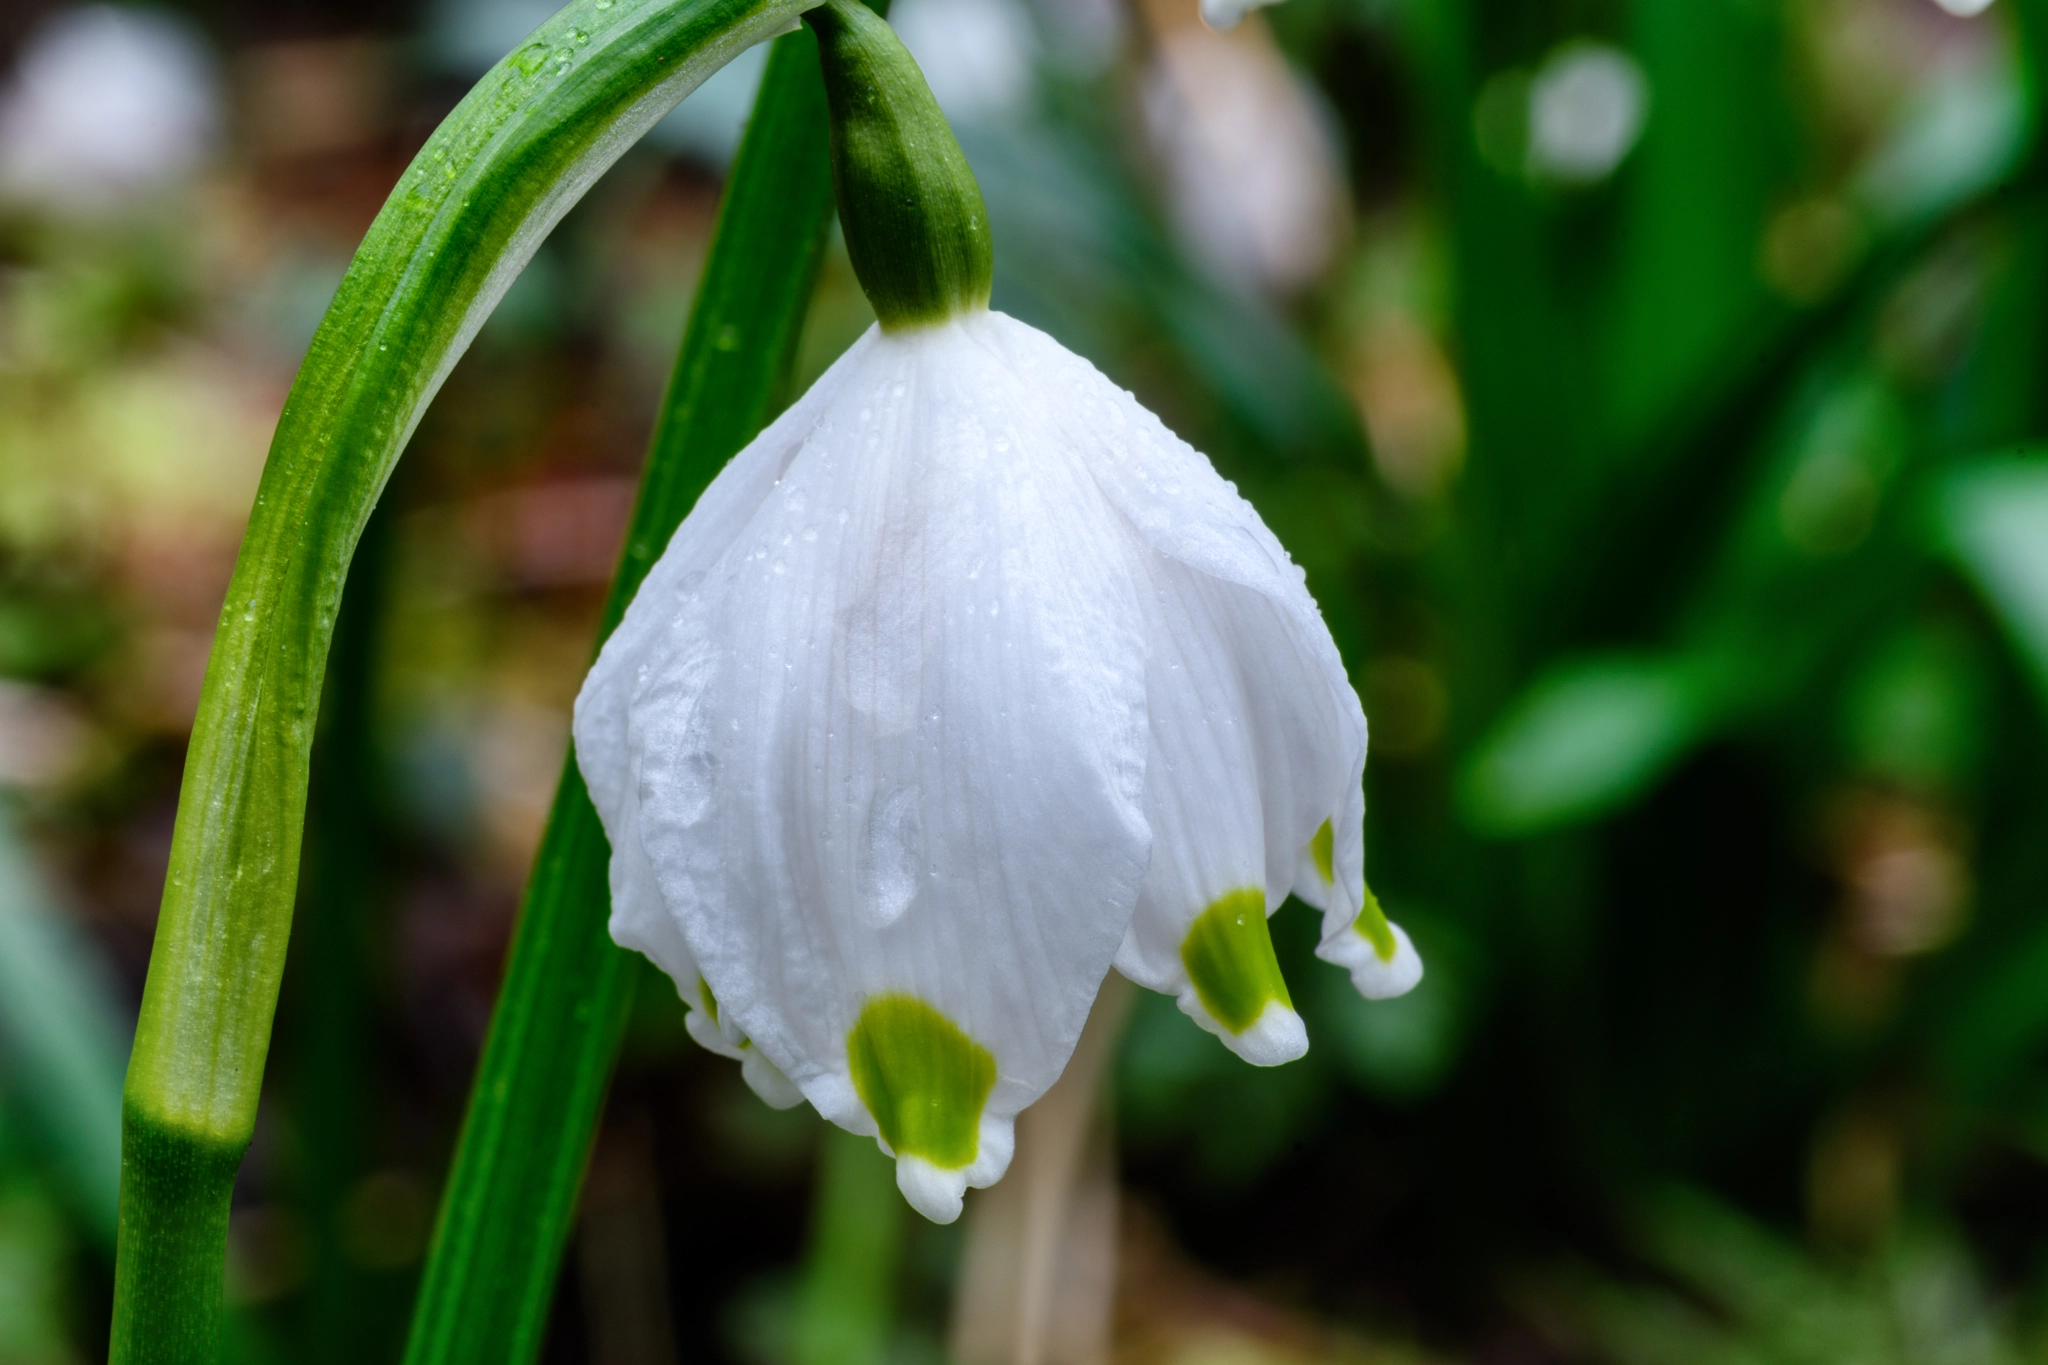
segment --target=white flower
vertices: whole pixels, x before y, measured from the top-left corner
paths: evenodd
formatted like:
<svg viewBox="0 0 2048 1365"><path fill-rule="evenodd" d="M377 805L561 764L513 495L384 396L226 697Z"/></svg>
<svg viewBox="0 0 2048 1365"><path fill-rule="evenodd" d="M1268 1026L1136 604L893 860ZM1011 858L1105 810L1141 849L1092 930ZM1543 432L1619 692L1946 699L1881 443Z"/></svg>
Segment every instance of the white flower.
<svg viewBox="0 0 2048 1365"><path fill-rule="evenodd" d="M1307 1042L1274 957L1265 919L1292 892L1324 910L1322 956L1346 966L1367 996L1399 993L1419 979L1420 960L1366 891L1362 865L1364 715L1301 574L1249 505L1194 451L1085 362L1026 325L979 308L934 326L868 334L717 478L671 543L591 672L575 711L579 761L612 842L613 937L651 957L679 982L699 1042L742 1061L748 1081L773 1104L808 1099L827 1119L882 1140L910 1202L939 1222L958 1216L964 1187L992 1184L1010 1160L1013 1117L1058 1078L1107 970L1163 992L1247 1061L1273 1065L1301 1055Z"/></svg>
<svg viewBox="0 0 2048 1365"><path fill-rule="evenodd" d="M1201 11L1204 22L1214 29L1228 29L1234 27L1253 9L1277 2L1277 0L1201 0Z"/></svg>

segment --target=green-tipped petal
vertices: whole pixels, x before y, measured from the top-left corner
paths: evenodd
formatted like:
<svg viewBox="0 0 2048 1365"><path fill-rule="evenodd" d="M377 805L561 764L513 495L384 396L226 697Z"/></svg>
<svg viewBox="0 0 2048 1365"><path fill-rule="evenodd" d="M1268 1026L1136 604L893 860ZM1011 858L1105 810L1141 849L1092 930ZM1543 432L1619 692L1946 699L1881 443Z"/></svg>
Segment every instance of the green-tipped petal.
<svg viewBox="0 0 2048 1365"><path fill-rule="evenodd" d="M998 1072L993 1054L940 1011L911 994L889 993L869 999L847 1039L848 1063L854 1088L875 1123L884 1146L896 1157L899 1187L914 1207L936 1222L947 1223L958 1217L965 1189L981 1158L984 1111Z"/></svg>
<svg viewBox="0 0 2048 1365"><path fill-rule="evenodd" d="M1270 1065L1292 1060L1307 1050L1306 1031L1294 1010L1268 931L1264 891L1245 887L1222 896L1196 917L1183 940L1180 955L1189 986L1200 1009L1183 1008L1253 1064Z"/></svg>
<svg viewBox="0 0 2048 1365"><path fill-rule="evenodd" d="M1348 969L1355 987L1366 999L1383 999L1403 995L1416 986L1423 976L1423 964L1406 932L1388 920L1371 888L1361 883L1363 905L1352 922L1327 938L1318 948L1318 956Z"/></svg>

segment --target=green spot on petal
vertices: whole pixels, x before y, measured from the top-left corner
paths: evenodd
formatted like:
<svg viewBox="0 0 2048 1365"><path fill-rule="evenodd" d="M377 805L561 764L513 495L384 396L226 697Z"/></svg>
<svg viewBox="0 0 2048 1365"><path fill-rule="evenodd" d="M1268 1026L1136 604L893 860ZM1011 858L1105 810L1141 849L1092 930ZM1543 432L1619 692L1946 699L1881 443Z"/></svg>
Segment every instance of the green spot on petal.
<svg viewBox="0 0 2048 1365"><path fill-rule="evenodd" d="M1334 831L1332 821L1326 820L1315 833L1310 843L1309 849L1319 874L1325 883L1334 883Z"/></svg>
<svg viewBox="0 0 2048 1365"><path fill-rule="evenodd" d="M1398 946L1384 913L1370 887L1365 885L1363 905L1352 926L1353 930L1370 944L1382 962L1391 962L1397 954Z"/></svg>
<svg viewBox="0 0 2048 1365"><path fill-rule="evenodd" d="M870 998L848 1036L848 1059L854 1086L890 1148L898 1155L916 1155L943 1169L959 1169L973 1162L978 1152L979 1118L996 1077L995 1057L943 1014L914 995L891 993Z"/></svg>
<svg viewBox="0 0 2048 1365"><path fill-rule="evenodd" d="M1264 892L1256 887L1230 891L1211 904L1191 925L1181 948L1181 959L1197 995L1212 1017L1232 1034L1241 1033L1255 1023L1269 1002L1276 1001L1291 1009L1291 1000L1274 952L1267 923Z"/></svg>
<svg viewBox="0 0 2048 1365"><path fill-rule="evenodd" d="M715 996L707 981L700 976L698 986L701 1004L710 1019L715 1023L719 1021L719 1007Z"/></svg>

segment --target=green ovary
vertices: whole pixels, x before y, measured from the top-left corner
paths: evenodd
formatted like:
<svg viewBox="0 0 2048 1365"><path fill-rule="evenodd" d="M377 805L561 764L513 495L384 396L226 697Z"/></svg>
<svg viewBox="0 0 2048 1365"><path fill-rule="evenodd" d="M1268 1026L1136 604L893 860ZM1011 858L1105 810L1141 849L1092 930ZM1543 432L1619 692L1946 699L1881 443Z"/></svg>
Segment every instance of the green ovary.
<svg viewBox="0 0 2048 1365"><path fill-rule="evenodd" d="M934 1007L909 994L887 993L869 999L848 1036L849 1065L855 1089L878 1126L882 1138L897 1155L916 1155L941 1168L956 1169L969 1165L978 1154L979 1118L997 1076L994 1056Z"/></svg>
<svg viewBox="0 0 2048 1365"><path fill-rule="evenodd" d="M1332 820L1326 820L1315 833L1308 847L1315 865L1323 881L1334 884L1334 832Z"/></svg>
<svg viewBox="0 0 2048 1365"><path fill-rule="evenodd" d="M1256 1022L1270 1001L1291 1009L1291 1000L1271 943L1263 890L1253 887L1228 892L1211 904L1192 924L1181 947L1181 959L1199 999L1214 1019L1232 1034L1242 1033Z"/></svg>
<svg viewBox="0 0 2048 1365"><path fill-rule="evenodd" d="M1398 946L1383 911L1370 887L1364 888L1364 903L1352 926L1353 930L1370 944L1382 962L1391 962L1398 952Z"/></svg>

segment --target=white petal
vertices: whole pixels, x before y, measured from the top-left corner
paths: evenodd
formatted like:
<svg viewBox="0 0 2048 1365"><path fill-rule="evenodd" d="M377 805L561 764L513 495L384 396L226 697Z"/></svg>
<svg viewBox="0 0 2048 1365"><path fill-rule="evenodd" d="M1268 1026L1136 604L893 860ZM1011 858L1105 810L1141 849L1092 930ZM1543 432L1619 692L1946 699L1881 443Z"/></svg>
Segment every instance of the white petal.
<svg viewBox="0 0 2048 1365"><path fill-rule="evenodd" d="M754 517L798 450L821 410L830 404L872 343L872 335L863 338L799 400L726 465L708 486L655 563L615 631L604 644L576 700L573 729L580 770L616 851L629 797L638 788L638 766L628 748L627 711L634 679L652 650L663 642L675 612L698 596L704 574Z"/></svg>
<svg viewBox="0 0 2048 1365"><path fill-rule="evenodd" d="M743 1079L757 1096L773 1108L780 1110L792 1108L804 1101L804 1095L784 1074L755 1047L749 1044L744 1046L740 1060Z"/></svg>
<svg viewBox="0 0 2048 1365"><path fill-rule="evenodd" d="M1027 326L999 318L1001 340L1019 367L1048 391L1073 395L1060 409L1061 430L1087 462L1098 484L1167 569L1153 568L1155 592L1146 598L1152 661L1147 670L1154 767L1148 776L1147 811L1156 829L1154 863L1133 936L1118 964L1139 980L1166 981L1172 914L1151 899L1221 894L1209 865L1225 848L1241 862L1250 836L1239 796L1248 767L1258 795L1264 847L1263 884L1269 910L1292 891L1325 912L1324 939L1351 931L1364 904L1362 780L1367 741L1365 717L1333 641L1298 569L1250 505L1200 455L1087 363ZM1172 740L1174 731L1195 734L1233 714L1243 717L1241 738ZM1172 682L1175 666L1187 669L1188 681ZM1249 1057L1262 1046L1246 1043L1237 1050Z"/></svg>
<svg viewBox="0 0 2048 1365"><path fill-rule="evenodd" d="M1348 969L1355 988L1366 999L1384 999L1403 995L1419 983L1423 975L1423 964L1407 934L1399 925L1387 921L1386 930L1391 937L1393 952L1383 957L1384 946L1375 944L1359 927L1348 927L1324 942L1317 950L1319 957Z"/></svg>
<svg viewBox="0 0 2048 1365"><path fill-rule="evenodd" d="M1060 409L1064 435L1081 451L1102 490L1158 555L1240 590L1212 596L1211 613L1224 621L1240 671L1264 807L1269 907L1290 891L1325 912L1320 956L1348 964L1358 959L1352 941L1366 942L1373 961L1353 968L1354 983L1372 999L1403 992L1420 979L1421 964L1405 934L1389 924L1400 950L1383 960L1370 939L1385 922L1365 883L1363 837L1366 720L1335 645L1298 569L1253 509L1201 456L1093 367L1032 328L1001 318L1003 343L1045 389L1077 395ZM1148 812L1161 800L1148 778ZM1154 714L1153 730L1169 722Z"/></svg>
<svg viewBox="0 0 2048 1365"><path fill-rule="evenodd" d="M1281 895L1292 889L1326 911L1326 933L1333 918L1347 923L1363 899L1362 776L1366 753L1366 719L1329 632L1297 566L1247 501L1202 456L1082 359L1030 327L1001 317L1003 342L1018 366L1048 391L1075 395L1059 409L1062 433L1083 456L1099 487L1157 554L1215 580L1249 591L1222 594L1215 609L1227 619L1234 655L1244 675L1266 816L1269 890ZM1305 877L1309 845L1325 819L1336 827L1335 893Z"/></svg>
<svg viewBox="0 0 2048 1365"><path fill-rule="evenodd" d="M851 1045L904 1085L927 1080L889 1067L937 1055L972 1071L990 1058L986 1100L968 1094L967 1136L943 1149L899 1151L973 1185L993 1182L1008 1160L1010 1118L1058 1077L1127 923L1145 869L1143 652L1128 533L1051 426L1047 397L1022 386L969 320L900 337L872 337L836 366L779 481L698 579L657 571L634 608L662 621L637 662L590 683L628 691L626 749L639 755L639 828L665 904L732 1023L828 1117L860 1133L882 1129L865 1102ZM934 1214L952 1207L913 1166L904 1178Z"/></svg>
<svg viewBox="0 0 2048 1365"><path fill-rule="evenodd" d="M1269 1066L1292 1060L1306 1051L1307 1039L1280 972L1264 920L1287 894L1284 882L1273 890L1269 873L1254 704L1231 626L1231 597L1247 591L1148 552L1152 590L1146 594L1149 746L1145 811L1153 833L1152 862L1116 966L1133 981L1175 996L1182 1010L1250 1063Z"/></svg>

